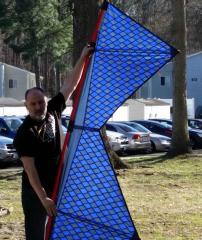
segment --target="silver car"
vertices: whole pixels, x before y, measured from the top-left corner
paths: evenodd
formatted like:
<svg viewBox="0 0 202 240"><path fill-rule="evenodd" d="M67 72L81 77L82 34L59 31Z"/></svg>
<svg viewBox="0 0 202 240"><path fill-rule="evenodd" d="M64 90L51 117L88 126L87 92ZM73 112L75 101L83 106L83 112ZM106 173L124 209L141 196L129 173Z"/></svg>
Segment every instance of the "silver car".
<svg viewBox="0 0 202 240"><path fill-rule="evenodd" d="M16 150L13 145L13 139L2 136L0 136L0 163L9 162L16 162L18 160L18 156Z"/></svg>
<svg viewBox="0 0 202 240"><path fill-rule="evenodd" d="M171 145L171 138L159 134L153 133L149 130L140 124L133 122L125 121L127 122L121 122L128 125L132 127L138 131L146 132L150 134L151 143L152 149L153 152L158 151L168 151L170 149Z"/></svg>
<svg viewBox="0 0 202 240"><path fill-rule="evenodd" d="M151 145L149 133L142 132L136 131L131 127L126 125L126 124L112 122L108 122L106 125L106 130L112 131L124 134L128 139L129 141L129 143L126 150L134 151L141 150L146 151L150 151L151 149Z"/></svg>
<svg viewBox="0 0 202 240"><path fill-rule="evenodd" d="M128 147L129 143L129 139L123 134L117 132L106 130L107 138L108 136L110 147L111 145L112 150L118 153L122 153L126 151Z"/></svg>

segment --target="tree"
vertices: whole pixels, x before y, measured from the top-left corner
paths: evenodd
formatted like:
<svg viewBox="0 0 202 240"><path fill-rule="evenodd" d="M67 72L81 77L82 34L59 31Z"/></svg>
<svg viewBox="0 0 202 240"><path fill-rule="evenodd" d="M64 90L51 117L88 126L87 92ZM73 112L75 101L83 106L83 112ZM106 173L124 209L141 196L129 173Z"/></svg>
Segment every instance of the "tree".
<svg viewBox="0 0 202 240"><path fill-rule="evenodd" d="M202 40L201 42L202 36L202 27L201 29L202 21L202 1L195 0L189 1L191 0L187 0L187 6L186 10L187 14L187 38L188 42L187 51L189 53L198 52L196 51L201 51L202 47Z"/></svg>
<svg viewBox="0 0 202 240"><path fill-rule="evenodd" d="M173 84L173 129L172 144L172 148L169 154L175 155L184 154L190 152L190 143L188 134L187 123L187 115L186 92L186 13L186 5L185 0L177 0L179 1L172 0L173 25L173 41L175 46L180 50L180 54L178 54L174 60Z"/></svg>
<svg viewBox="0 0 202 240"><path fill-rule="evenodd" d="M94 0L83 0L79 2L76 0L72 2L72 6L74 19L73 22L74 22L73 29L74 48L73 53L73 63L75 63L78 58L83 47L89 40L96 23L98 12L98 5L96 1ZM112 151L109 145L105 129L104 127L101 131L105 144L107 151L108 152L113 166L117 169L127 167L127 165L121 161L117 154Z"/></svg>
<svg viewBox="0 0 202 240"><path fill-rule="evenodd" d="M65 17L60 13L61 5L60 1L56 0L45 1L45 0L12 0L11 11L7 11L1 19L0 23L0 27L3 28L6 33L5 42L16 52L22 55L24 60L32 63L36 77L36 85L39 86L43 85L48 92L54 92L55 78L51 78L54 74L55 64L59 61L61 56L66 53L72 41L72 24L70 15L66 14ZM40 81L41 71L41 67L43 59L47 62L49 67L45 70L52 72L52 74L49 74L49 79L45 79L42 85ZM48 83L50 79L53 80L53 84ZM4 9L10 10L9 8L4 7ZM5 25L8 21L9 24ZM12 14L8 13L12 11Z"/></svg>
<svg viewBox="0 0 202 240"><path fill-rule="evenodd" d="M73 12L73 47L74 45L73 52L73 63L74 65L79 56L82 49L86 43L90 41L90 37L94 29L98 14L98 10L99 10L98 6L97 1L93 0L83 0L81 1L73 0L71 1Z"/></svg>

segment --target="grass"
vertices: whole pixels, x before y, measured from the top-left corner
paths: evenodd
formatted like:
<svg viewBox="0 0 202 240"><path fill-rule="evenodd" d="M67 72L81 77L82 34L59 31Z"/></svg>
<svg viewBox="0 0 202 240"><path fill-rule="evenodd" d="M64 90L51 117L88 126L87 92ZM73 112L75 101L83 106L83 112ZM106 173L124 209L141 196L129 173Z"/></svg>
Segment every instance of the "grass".
<svg viewBox="0 0 202 240"><path fill-rule="evenodd" d="M9 172L4 171L0 173L0 207L5 208L9 211L9 214L1 216L0 217L0 239L3 240L24 240L23 225L23 216L20 199L20 192L21 178L20 180L21 171L16 171L8 173Z"/></svg>
<svg viewBox="0 0 202 240"><path fill-rule="evenodd" d="M148 240L152 239L159 240L166 240L170 239L179 240L202 240L202 157L195 157L191 156L183 156L179 158L169 159L163 156L158 157L140 158L132 158L127 161L134 165L134 168L124 173L124 175L120 175L119 180L124 194L137 229L142 239Z"/></svg>
<svg viewBox="0 0 202 240"><path fill-rule="evenodd" d="M128 170L122 170L118 172L118 178L132 217L136 227L142 240L202 240L202 156L196 156L192 155L184 156L172 159L169 159L162 155L157 157L149 155L145 157L135 157L123 158L134 167ZM5 207L10 209L10 214L5 216L0 216L0 239L5 240L9 239L14 240L23 240L23 217L20 202L20 178L19 173L13 173L9 175L4 173L0 173L0 207Z"/></svg>

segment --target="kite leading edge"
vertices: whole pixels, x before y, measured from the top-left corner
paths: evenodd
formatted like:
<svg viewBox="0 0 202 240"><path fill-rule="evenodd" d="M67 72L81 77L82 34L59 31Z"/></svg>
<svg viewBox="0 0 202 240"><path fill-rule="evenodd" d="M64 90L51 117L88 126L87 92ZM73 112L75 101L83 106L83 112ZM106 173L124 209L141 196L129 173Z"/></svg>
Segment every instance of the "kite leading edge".
<svg viewBox="0 0 202 240"><path fill-rule="evenodd" d="M63 150L63 155L56 181L53 197L57 202L58 216L54 219L49 219L47 230L46 239L57 240L63 239L82 240L94 240L98 239L119 240L140 239L129 212L112 166L110 161L100 134L100 130L112 115L122 104L161 68L177 54L177 50L152 33L111 4L105 1L102 9L99 14L97 25L92 37L91 41L95 43L95 51L91 58L85 59L83 74L77 90L77 95L71 116L69 131L66 138Z"/></svg>

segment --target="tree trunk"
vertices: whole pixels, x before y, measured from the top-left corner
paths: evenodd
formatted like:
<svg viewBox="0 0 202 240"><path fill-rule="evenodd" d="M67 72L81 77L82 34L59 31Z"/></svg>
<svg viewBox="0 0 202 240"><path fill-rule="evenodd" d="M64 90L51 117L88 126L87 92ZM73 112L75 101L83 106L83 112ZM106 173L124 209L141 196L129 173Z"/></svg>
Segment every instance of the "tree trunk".
<svg viewBox="0 0 202 240"><path fill-rule="evenodd" d="M130 168L130 166L122 161L121 160L119 156L111 149L106 133L106 130L104 126L101 130L102 139L103 139L106 149L109 155L112 166L116 169L121 169Z"/></svg>
<svg viewBox="0 0 202 240"><path fill-rule="evenodd" d="M74 5L73 10L73 41L74 45L73 54L73 66L76 62L76 61L80 55L81 51L82 50L84 46L90 39L90 37L94 29L97 18L98 12L98 8L97 1L95 0L85 0L79 1L77 0L73 0Z"/></svg>
<svg viewBox="0 0 202 240"><path fill-rule="evenodd" d="M98 10L98 6L97 1L93 0L84 0L80 1L74 0L74 11L73 18L74 16L73 23L73 39L74 43L73 56L73 64L75 64L76 60L77 60L84 45L89 41L97 20ZM106 148L108 152L111 159L112 165L116 168L125 168L128 166L127 165L123 163L117 155L111 150L108 142L107 139L105 130L102 130L102 132L105 144L106 144Z"/></svg>
<svg viewBox="0 0 202 240"><path fill-rule="evenodd" d="M56 70L55 65L53 65L50 70L50 74L49 79L48 89L49 97L53 97L55 95L56 91Z"/></svg>
<svg viewBox="0 0 202 240"><path fill-rule="evenodd" d="M175 155L184 154L190 152L190 143L188 134L187 123L187 107L186 98L187 100L186 91L186 19L186 13L185 15L186 9L185 0L177 0L179 1L172 0L173 24L173 29L174 43L176 47L181 51L174 60L173 81L173 129L172 144L172 148L169 154Z"/></svg>
<svg viewBox="0 0 202 240"><path fill-rule="evenodd" d="M61 79L60 67L59 63L57 64L56 62L55 66L56 70L56 93L60 91Z"/></svg>
<svg viewBox="0 0 202 240"><path fill-rule="evenodd" d="M34 67L35 77L36 81L36 85L37 87L41 87L40 78L40 68L39 61L39 57L34 57L33 61Z"/></svg>
<svg viewBox="0 0 202 240"><path fill-rule="evenodd" d="M42 85L45 91L48 89L48 85L49 71L48 55L48 53L45 53L43 57L43 67L44 65L43 70L43 83Z"/></svg>

